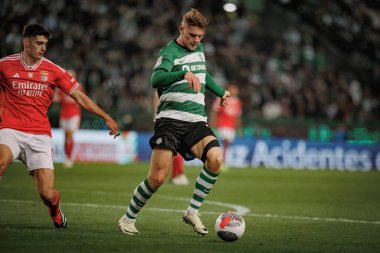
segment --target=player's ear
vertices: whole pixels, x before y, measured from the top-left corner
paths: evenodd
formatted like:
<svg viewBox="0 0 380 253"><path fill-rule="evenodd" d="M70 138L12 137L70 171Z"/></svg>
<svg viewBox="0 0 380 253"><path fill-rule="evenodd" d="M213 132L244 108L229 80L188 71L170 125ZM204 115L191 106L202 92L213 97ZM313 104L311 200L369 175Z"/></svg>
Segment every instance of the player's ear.
<svg viewBox="0 0 380 253"><path fill-rule="evenodd" d="M179 27L179 31L181 35L182 33L184 29L184 28L183 24L180 24Z"/></svg>
<svg viewBox="0 0 380 253"><path fill-rule="evenodd" d="M24 37L23 40L23 44L24 48L28 48L30 44L30 41L28 37Z"/></svg>

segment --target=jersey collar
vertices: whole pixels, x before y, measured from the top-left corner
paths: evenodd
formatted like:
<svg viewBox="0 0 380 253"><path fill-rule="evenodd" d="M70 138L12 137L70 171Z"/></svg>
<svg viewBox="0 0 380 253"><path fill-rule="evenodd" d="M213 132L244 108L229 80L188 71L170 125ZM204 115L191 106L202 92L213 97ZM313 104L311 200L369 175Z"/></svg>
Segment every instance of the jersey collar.
<svg viewBox="0 0 380 253"><path fill-rule="evenodd" d="M23 53L21 50L20 55L20 61L26 70L36 70L38 67L42 62L43 58L40 59L42 60L40 60L34 65L30 66L25 63L22 56L23 54L21 53Z"/></svg>

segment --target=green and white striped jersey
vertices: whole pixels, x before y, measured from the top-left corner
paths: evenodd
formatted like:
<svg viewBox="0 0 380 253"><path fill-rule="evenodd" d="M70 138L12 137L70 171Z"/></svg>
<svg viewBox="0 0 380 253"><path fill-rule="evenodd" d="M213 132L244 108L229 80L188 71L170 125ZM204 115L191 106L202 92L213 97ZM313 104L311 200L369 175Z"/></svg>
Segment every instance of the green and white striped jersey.
<svg viewBox="0 0 380 253"><path fill-rule="evenodd" d="M207 122L207 117L205 111L205 96L206 74L207 74L206 67L205 57L202 44L200 42L196 49L191 51L181 46L175 41L173 40L160 50L160 54L155 66L153 72L159 72L158 75L165 72L170 72L171 76L172 77L164 79L166 83L162 82L157 85L158 94L160 98L157 113L156 119L163 118L163 117L190 122L195 122L202 121ZM188 82L183 77L189 70L199 78L201 85L201 92L197 92L189 88Z"/></svg>

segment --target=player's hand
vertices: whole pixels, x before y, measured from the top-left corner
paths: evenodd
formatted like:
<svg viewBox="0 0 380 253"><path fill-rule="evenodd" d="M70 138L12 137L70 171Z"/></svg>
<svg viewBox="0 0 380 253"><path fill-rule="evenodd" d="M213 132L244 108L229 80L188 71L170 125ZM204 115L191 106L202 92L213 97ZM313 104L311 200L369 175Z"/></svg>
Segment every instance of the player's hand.
<svg viewBox="0 0 380 253"><path fill-rule="evenodd" d="M110 117L106 119L106 124L107 126L110 130L109 134L112 136L113 135L114 135L114 139L121 134L118 131L118 126L116 122Z"/></svg>
<svg viewBox="0 0 380 253"><path fill-rule="evenodd" d="M230 96L230 92L226 90L223 97L222 97L220 102L220 106L223 106L228 105L228 99Z"/></svg>
<svg viewBox="0 0 380 253"><path fill-rule="evenodd" d="M189 71L185 74L184 78L189 82L189 88L195 90L193 91L200 92L201 90L201 85L199 79L196 75Z"/></svg>

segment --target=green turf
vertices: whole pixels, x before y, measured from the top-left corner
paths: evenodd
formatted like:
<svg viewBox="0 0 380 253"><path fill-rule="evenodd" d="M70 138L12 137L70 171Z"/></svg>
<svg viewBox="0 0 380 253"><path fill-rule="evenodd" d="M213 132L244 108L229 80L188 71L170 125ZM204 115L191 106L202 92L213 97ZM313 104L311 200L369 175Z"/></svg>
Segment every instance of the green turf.
<svg viewBox="0 0 380 253"><path fill-rule="evenodd" d="M124 166L105 164L78 164L75 169L62 169L60 165L56 165L56 187L61 193L62 207L68 219L68 227L64 229L55 229L50 220L46 207L42 205L31 178L21 163L16 163L9 167L0 183L0 252L170 252L224 252L228 253L245 252L380 252L380 173L376 172L363 173L359 172L276 170L254 169L232 169L220 175L217 183L201 209L202 219L211 233L204 237L195 234L190 226L184 224L181 220L182 212L187 206L193 190L193 186L174 186L166 182L151 199L138 217L137 227L142 234L138 236L127 236L117 231L116 225L129 202L133 189L147 174L148 164L137 164ZM246 222L246 230L243 238L233 243L222 242L214 233L214 222L219 213L233 209L230 205L237 205L251 209L244 217ZM193 183L199 172L199 168L187 168L186 172Z"/></svg>

